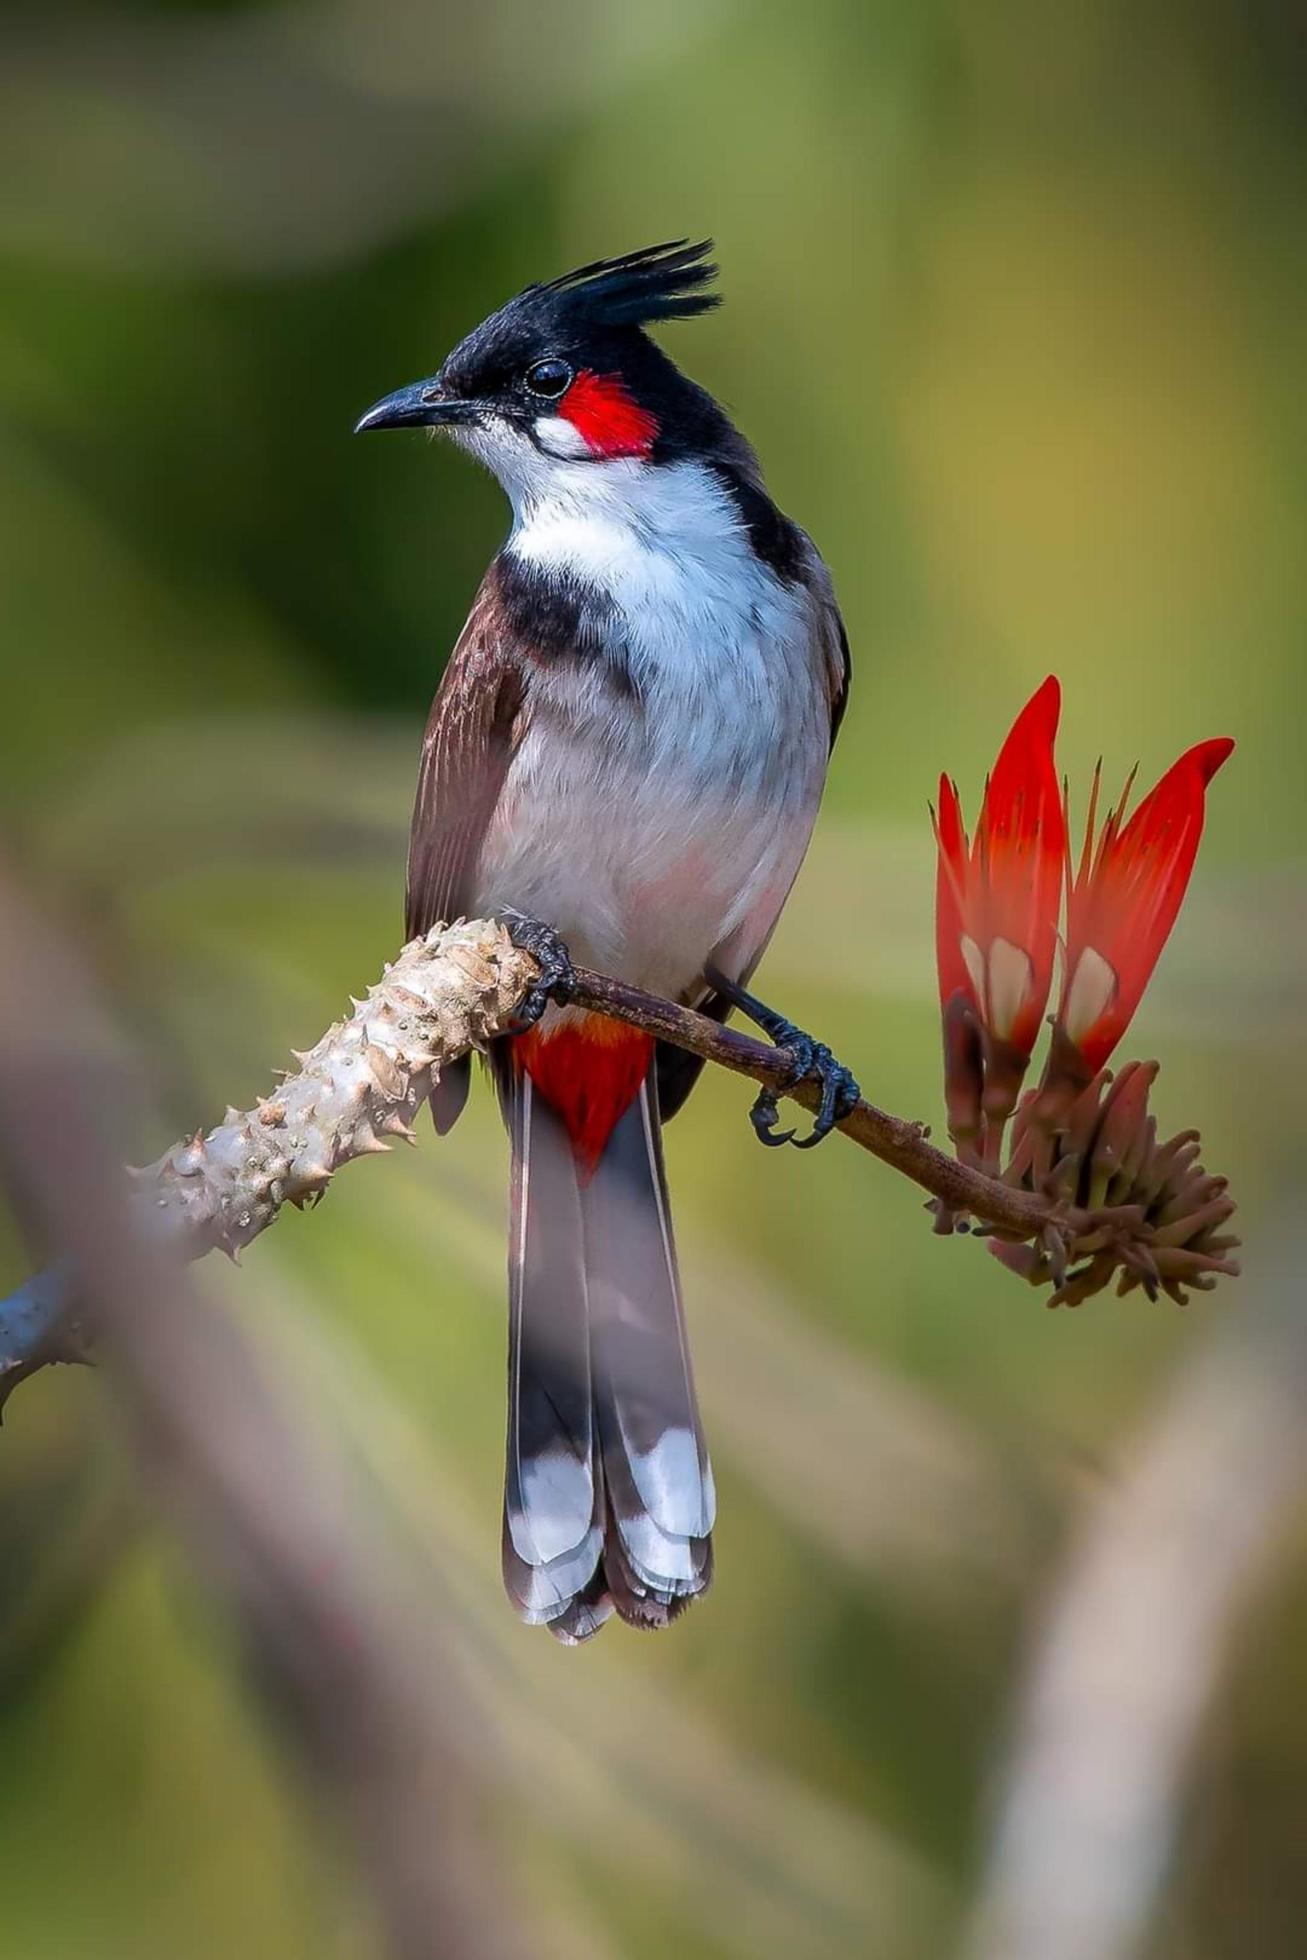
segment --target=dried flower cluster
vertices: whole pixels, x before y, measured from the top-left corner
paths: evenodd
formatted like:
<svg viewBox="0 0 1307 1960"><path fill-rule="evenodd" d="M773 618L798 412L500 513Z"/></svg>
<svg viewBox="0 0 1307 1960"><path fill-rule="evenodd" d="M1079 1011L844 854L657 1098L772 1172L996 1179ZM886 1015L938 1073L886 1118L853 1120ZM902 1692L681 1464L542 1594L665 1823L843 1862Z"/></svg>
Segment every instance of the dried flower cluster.
<svg viewBox="0 0 1307 1960"><path fill-rule="evenodd" d="M1208 1174L1198 1161L1200 1139L1188 1130L1161 1144L1147 1102L1158 1064L1131 1062L1114 1079L1104 1065L1129 1025L1183 902L1202 833L1206 788L1234 745L1225 739L1204 742L1186 752L1126 819L1131 783L1096 835L1097 772L1079 864L1070 859L1067 797L1053 761L1061 692L1052 677L1033 696L1010 731L986 788L974 838L968 844L956 785L943 777L935 826L939 850L936 927L949 1131L959 1161L1052 1202L1055 1211L1033 1244L999 1233L989 1239L996 1256L1033 1284L1052 1286L1051 1304L1078 1304L1116 1279L1120 1294L1137 1286L1181 1300L1238 1269L1230 1255L1239 1242L1224 1229L1235 1209L1223 1179ZM1052 986L1058 944L1064 968L1048 1056L1039 1086L1021 1093ZM1065 938L1058 933L1065 893Z"/></svg>

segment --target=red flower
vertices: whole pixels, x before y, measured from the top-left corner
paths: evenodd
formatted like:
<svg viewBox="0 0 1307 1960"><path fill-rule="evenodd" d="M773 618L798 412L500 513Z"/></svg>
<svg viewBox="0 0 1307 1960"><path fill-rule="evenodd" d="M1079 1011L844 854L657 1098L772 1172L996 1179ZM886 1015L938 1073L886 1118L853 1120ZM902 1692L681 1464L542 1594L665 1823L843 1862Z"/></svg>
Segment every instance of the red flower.
<svg viewBox="0 0 1307 1960"><path fill-rule="evenodd" d="M1096 775L1079 869L1073 876L1068 858L1068 909L1066 975L1057 1020L1093 1073L1103 1065L1133 1016L1183 901L1203 828L1206 786L1233 750L1233 740L1218 738L1195 745L1174 764L1123 826L1130 781L1117 808L1107 817L1095 847L1094 832L1098 787Z"/></svg>
<svg viewBox="0 0 1307 1960"><path fill-rule="evenodd" d="M1051 986L1066 850L1065 812L1052 753L1060 709L1060 684L1050 675L1019 715L1003 746L986 789L974 840L968 847L956 785L942 776L935 828L939 849L936 894L936 942L941 1004L945 1011L960 994L988 1035L1027 1060L1036 1040Z"/></svg>

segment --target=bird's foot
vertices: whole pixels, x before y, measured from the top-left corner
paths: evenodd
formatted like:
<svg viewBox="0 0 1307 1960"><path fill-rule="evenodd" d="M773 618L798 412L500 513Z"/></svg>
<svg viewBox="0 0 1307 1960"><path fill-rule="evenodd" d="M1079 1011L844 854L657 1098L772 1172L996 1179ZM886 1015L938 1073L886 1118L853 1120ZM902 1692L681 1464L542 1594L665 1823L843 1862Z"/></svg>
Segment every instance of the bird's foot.
<svg viewBox="0 0 1307 1960"><path fill-rule="evenodd" d="M778 1089L762 1088L750 1110L750 1119L758 1139L770 1148L792 1143L799 1148L814 1148L860 1100L860 1087L849 1069L836 1060L828 1046L820 1042L734 983L715 973L710 976L713 986L763 1031L792 1064L788 1087L811 1077L821 1086L821 1102L809 1134L799 1138L793 1129L778 1129Z"/></svg>
<svg viewBox="0 0 1307 1960"><path fill-rule="evenodd" d="M530 954L539 967L539 977L531 986L516 1012L513 1031L520 1034L536 1024L551 1003L565 1005L570 996L574 980L574 970L567 947L555 929L542 922L517 914L508 914L502 921L510 939L517 948Z"/></svg>

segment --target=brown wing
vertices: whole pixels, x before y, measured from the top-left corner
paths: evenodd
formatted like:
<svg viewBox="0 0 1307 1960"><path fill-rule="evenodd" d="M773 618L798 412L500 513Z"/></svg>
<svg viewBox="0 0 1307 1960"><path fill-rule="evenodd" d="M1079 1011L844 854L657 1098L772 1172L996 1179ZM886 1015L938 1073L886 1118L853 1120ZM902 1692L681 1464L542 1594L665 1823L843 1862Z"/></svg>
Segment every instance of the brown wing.
<svg viewBox="0 0 1307 1960"><path fill-rule="evenodd" d="M471 906L477 861L519 737L525 688L525 664L506 633L493 569L483 584L433 701L424 737L409 843L406 901L406 934L410 938L466 913ZM466 1058L445 1070L431 1097L437 1128L443 1134L456 1119L466 1098L470 1069Z"/></svg>
<svg viewBox="0 0 1307 1960"><path fill-rule="evenodd" d="M829 572L815 548L810 545L808 580L817 615L816 628L819 647L823 657L830 703L831 728L830 740L832 750L846 709L851 675L851 659L848 638Z"/></svg>
<svg viewBox="0 0 1307 1960"><path fill-rule="evenodd" d="M486 578L433 701L424 736L410 836L406 899L406 931L410 937L464 914L472 899L472 887L482 842L501 793L516 741L524 691L524 667L504 635L493 579Z"/></svg>
<svg viewBox="0 0 1307 1960"><path fill-rule="evenodd" d="M832 599L827 618L828 669L831 688L831 745L832 751L847 707L851 673L851 656L847 634L841 614Z"/></svg>

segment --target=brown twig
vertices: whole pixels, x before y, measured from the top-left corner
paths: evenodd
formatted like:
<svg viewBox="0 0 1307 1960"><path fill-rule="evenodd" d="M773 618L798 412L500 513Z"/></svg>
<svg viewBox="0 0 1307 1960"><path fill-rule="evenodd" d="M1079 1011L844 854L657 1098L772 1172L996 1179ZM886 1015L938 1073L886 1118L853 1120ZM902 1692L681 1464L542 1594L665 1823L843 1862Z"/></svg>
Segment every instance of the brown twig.
<svg viewBox="0 0 1307 1960"><path fill-rule="evenodd" d="M540 969L496 922L473 921L438 927L406 947L348 1016L296 1059L300 1066L249 1111L229 1109L222 1124L176 1143L152 1165L132 1173L138 1221L187 1259L221 1248L234 1258L275 1219L287 1201L301 1207L319 1199L342 1164L414 1139L413 1123L441 1067L507 1033ZM922 1123L898 1118L861 1099L838 1126L845 1136L918 1185L938 1202L937 1229L951 1230L967 1215L1013 1239L1074 1239L1087 1228L1088 1216L1061 1202L988 1176L933 1147ZM575 1004L633 1025L814 1110L820 1097L815 1083L791 1080L790 1064L776 1049L687 1008L589 970L576 970ZM0 1303L0 1402L17 1381L45 1361L78 1357L81 1338L61 1310L61 1287L30 1283Z"/></svg>
<svg viewBox="0 0 1307 1960"><path fill-rule="evenodd" d="M844 1135L931 1194L952 1214L970 1214L987 1224L1029 1238L1053 1223L1078 1229L1086 1222L1080 1214L1061 1211L1044 1199L965 1166L930 1144L925 1124L891 1115L861 1098L837 1127ZM576 1004L635 1025L666 1041L780 1093L812 1112L820 1105L820 1089L811 1081L791 1082L789 1068L773 1047L721 1025L698 1012L580 967L572 995Z"/></svg>

